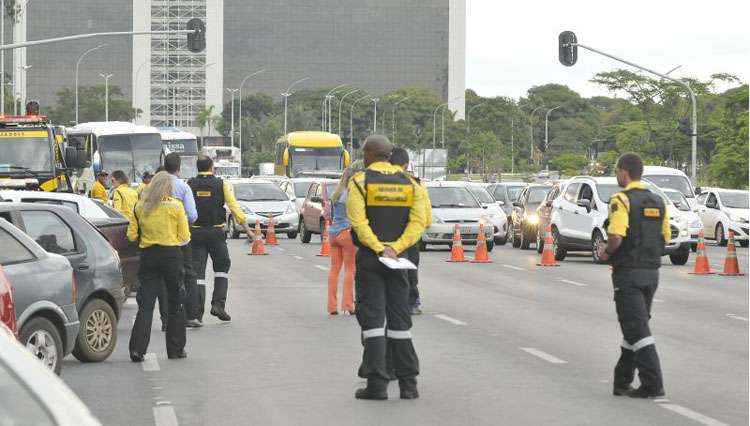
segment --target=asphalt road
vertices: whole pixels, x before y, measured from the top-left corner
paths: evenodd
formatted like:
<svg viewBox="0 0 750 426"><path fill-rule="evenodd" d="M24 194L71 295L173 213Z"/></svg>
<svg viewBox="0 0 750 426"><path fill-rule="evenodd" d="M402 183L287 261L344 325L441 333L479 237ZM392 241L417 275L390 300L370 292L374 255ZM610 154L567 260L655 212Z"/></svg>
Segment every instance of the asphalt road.
<svg viewBox="0 0 750 426"><path fill-rule="evenodd" d="M500 247L491 253L494 264L446 264L447 250L424 252L420 276L425 313L414 320L414 342L421 360L420 400L399 401L397 385L392 383L388 402L355 401L352 392L364 382L355 376L361 353L357 320L347 316L328 317L325 311L328 258L315 257L320 244L305 245L281 238L281 246L271 248L269 257L247 257L247 244L240 240L230 241L233 259L228 308L234 320L226 325L209 316L203 329L189 330L186 360L167 360L160 323L156 319L147 363L131 364L126 346L136 308L133 298L125 307L116 352L103 364L81 364L71 357L64 362L62 377L105 425L412 425L585 424L632 425L748 424L748 277L690 276L694 260L679 268L665 263L655 301L652 324L664 372L667 397L661 400L637 400L611 396L612 370L618 356L621 337L615 315L608 265L592 265L589 255L571 255L557 268L538 268L536 252ZM725 248L708 247L710 263L720 270ZM747 273L748 249L737 249L741 267Z"/></svg>

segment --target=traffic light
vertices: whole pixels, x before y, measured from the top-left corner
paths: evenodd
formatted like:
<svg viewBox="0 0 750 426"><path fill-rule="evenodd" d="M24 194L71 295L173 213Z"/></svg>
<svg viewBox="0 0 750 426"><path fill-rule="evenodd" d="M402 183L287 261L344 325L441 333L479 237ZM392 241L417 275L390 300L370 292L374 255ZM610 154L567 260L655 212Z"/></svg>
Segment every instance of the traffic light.
<svg viewBox="0 0 750 426"><path fill-rule="evenodd" d="M188 50L194 53L202 52L206 46L206 34L205 36L206 29L205 24L200 18L193 18L187 22L186 26L188 30L192 30L193 32L187 34L187 44Z"/></svg>
<svg viewBox="0 0 750 426"><path fill-rule="evenodd" d="M574 33L570 31L564 31L559 34L558 42L559 52L559 62L566 66L573 66L577 61L577 39Z"/></svg>

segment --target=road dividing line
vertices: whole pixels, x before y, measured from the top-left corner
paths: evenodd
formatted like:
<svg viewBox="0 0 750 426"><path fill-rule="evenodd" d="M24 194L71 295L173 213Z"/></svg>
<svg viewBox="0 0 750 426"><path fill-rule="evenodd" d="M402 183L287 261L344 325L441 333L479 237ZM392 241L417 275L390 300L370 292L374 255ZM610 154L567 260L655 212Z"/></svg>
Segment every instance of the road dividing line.
<svg viewBox="0 0 750 426"><path fill-rule="evenodd" d="M329 269L330 268L320 265L315 265L315 267L323 271L328 271Z"/></svg>
<svg viewBox="0 0 750 426"><path fill-rule="evenodd" d="M701 414L684 407L677 404L667 403L658 404L658 405L690 419L705 425L710 426L728 426L727 424L707 416Z"/></svg>
<svg viewBox="0 0 750 426"><path fill-rule="evenodd" d="M277 246L277 250L281 252L284 252L285 250L284 248L278 247Z"/></svg>
<svg viewBox="0 0 750 426"><path fill-rule="evenodd" d="M559 279L559 281L565 283L580 287L585 287L589 285L582 283L565 279Z"/></svg>
<svg viewBox="0 0 750 426"><path fill-rule="evenodd" d="M153 408L153 413L156 426L178 426L178 422L174 408L170 405L160 405Z"/></svg>
<svg viewBox="0 0 750 426"><path fill-rule="evenodd" d="M743 317L733 314L729 313L731 314L726 314L726 317L737 320L748 322L748 318Z"/></svg>
<svg viewBox="0 0 750 426"><path fill-rule="evenodd" d="M293 256L293 257L298 260L303 260L303 257L296 255Z"/></svg>
<svg viewBox="0 0 750 426"><path fill-rule="evenodd" d="M524 271L526 269L519 267L513 265L503 264L502 266L507 268L520 271Z"/></svg>
<svg viewBox="0 0 750 426"><path fill-rule="evenodd" d="M143 371L149 372L150 371L159 371L160 367L155 353L147 353L144 357L144 361L141 363Z"/></svg>
<svg viewBox="0 0 750 426"><path fill-rule="evenodd" d="M530 354L540 358L551 363L556 364L563 364L567 362L554 356L534 348L528 348L520 347L520 349Z"/></svg>
<svg viewBox="0 0 750 426"><path fill-rule="evenodd" d="M455 319L446 315L440 314L435 314L435 317L442 320L446 321L455 325L459 325L464 326L468 324L464 322L457 319Z"/></svg>

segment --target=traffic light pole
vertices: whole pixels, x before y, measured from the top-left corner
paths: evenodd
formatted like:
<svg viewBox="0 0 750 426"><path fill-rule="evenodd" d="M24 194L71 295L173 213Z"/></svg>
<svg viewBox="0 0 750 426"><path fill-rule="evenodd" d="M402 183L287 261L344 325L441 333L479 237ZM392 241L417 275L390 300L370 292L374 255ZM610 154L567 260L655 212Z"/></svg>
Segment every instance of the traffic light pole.
<svg viewBox="0 0 750 426"><path fill-rule="evenodd" d="M196 32L195 30L191 30L167 30L155 31L107 32L83 34L54 38L39 40L22 42L4 45L0 46L1 51L9 50L26 47L48 44L68 41L91 38L97 37L114 36L142 35L153 34L192 34Z"/></svg>
<svg viewBox="0 0 750 426"><path fill-rule="evenodd" d="M697 112L697 100L694 92L688 83L639 65L599 50L576 42L562 47L579 47L593 52L609 58L626 64L641 70L658 76L684 87L690 95L692 107L692 120L691 147L692 151L691 156L691 177L695 186L697 183L697 129L698 125Z"/></svg>

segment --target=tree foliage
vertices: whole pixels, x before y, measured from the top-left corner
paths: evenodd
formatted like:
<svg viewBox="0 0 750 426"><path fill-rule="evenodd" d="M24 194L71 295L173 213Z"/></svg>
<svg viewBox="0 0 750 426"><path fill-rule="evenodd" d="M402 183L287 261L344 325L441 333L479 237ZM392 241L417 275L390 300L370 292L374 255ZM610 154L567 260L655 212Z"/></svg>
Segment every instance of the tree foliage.
<svg viewBox="0 0 750 426"><path fill-rule="evenodd" d="M100 85L79 88L79 122L105 121L105 85ZM71 125L75 120L75 94L74 89L64 88L57 92L57 104L51 108L43 108L42 113L48 115L52 122L64 125ZM140 111L131 107L131 101L124 99L122 92L118 86L109 85L109 121L132 121Z"/></svg>

